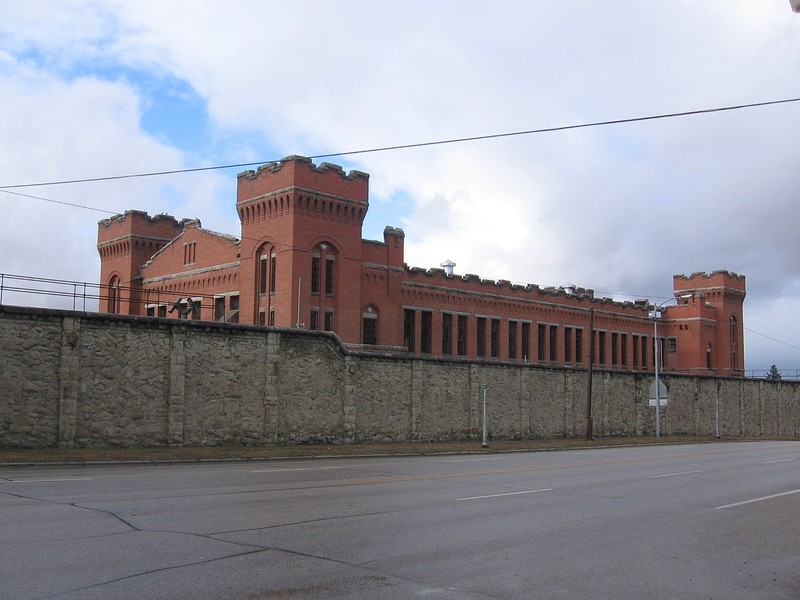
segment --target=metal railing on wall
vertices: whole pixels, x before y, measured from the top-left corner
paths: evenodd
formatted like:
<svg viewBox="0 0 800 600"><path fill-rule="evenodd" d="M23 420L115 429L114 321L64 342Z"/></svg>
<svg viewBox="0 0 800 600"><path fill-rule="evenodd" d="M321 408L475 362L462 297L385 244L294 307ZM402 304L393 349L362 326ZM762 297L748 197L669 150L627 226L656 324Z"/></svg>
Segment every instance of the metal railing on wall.
<svg viewBox="0 0 800 600"><path fill-rule="evenodd" d="M201 310L215 315L213 320L230 321L239 311L227 309L224 314L217 318L215 305L209 303L203 304L191 300L192 293L184 291L182 297L178 291L149 290L122 286L112 286L95 283L0 273L0 305L30 306L87 311L94 312L100 310L125 314L131 313L130 304L135 301L139 306L139 313L146 316L148 307L153 307L154 316L167 316L167 312L176 312L175 317L184 318L198 318ZM113 310L106 310L112 303L117 307Z"/></svg>
<svg viewBox="0 0 800 600"><path fill-rule="evenodd" d="M100 300L108 298L108 294L100 284L29 276L0 273L0 305L7 304L23 306L41 305L34 299L44 297L56 298L64 300L46 303L55 308L70 308L74 310L97 310Z"/></svg>

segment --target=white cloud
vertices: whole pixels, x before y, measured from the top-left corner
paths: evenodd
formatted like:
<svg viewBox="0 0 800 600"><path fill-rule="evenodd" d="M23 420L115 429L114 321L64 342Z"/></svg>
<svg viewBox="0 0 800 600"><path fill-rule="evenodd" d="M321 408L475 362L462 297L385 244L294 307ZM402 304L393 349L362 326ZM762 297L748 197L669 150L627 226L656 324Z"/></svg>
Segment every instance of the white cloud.
<svg viewBox="0 0 800 600"><path fill-rule="evenodd" d="M657 4L618 0L602 3L444 2L316 1L276 6L257 1L195 2L187 7L153 0L115 0L111 2L12 2L0 27L0 111L16 118L0 120L0 172L3 183L168 169L211 161L230 163L437 140L699 109L796 96L793 74L800 65L800 20L783 1L755 3L745 0L677 1ZM794 242L793 217L798 175L793 167L800 104L330 159L371 173L372 205L366 229L377 233L387 224L405 227L408 263L429 268L450 257L459 271L551 286L571 282L606 293L669 296L672 273L729 269L748 276L747 326L757 331L792 312L773 309L776 302L794 303L791 291L800 281L799 245ZM118 210L136 208L202 218L205 226L235 233L235 179L230 172L46 189L60 199ZM187 83L207 104L206 142L171 148L166 137L142 130L142 110L158 110L158 101L135 75ZM93 241L96 216L63 209L63 220L43 224L46 240L56 240L60 224L69 223L81 233L63 262L96 269ZM61 267L21 248L43 246L18 234L18 223L35 217L16 200L2 199L15 210L3 263L28 271ZM747 355L758 363L767 354L754 342ZM48 204L36 217L62 213Z"/></svg>

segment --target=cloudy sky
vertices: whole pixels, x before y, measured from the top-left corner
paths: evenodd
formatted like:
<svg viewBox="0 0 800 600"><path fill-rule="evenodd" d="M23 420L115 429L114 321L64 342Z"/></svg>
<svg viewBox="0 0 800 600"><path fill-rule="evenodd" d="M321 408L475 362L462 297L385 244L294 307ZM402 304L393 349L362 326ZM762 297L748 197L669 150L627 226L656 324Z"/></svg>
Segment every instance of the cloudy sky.
<svg viewBox="0 0 800 600"><path fill-rule="evenodd" d="M95 247L98 220L131 208L200 219L205 228L238 235L235 204L236 168L98 182L28 187L3 187L276 160L291 154L312 156L800 98L800 18L785 0L673 0L669 2L558 0L477 2L470 0L361 0L285 2L235 0L182 3L159 0L3 0L0 13L0 273L97 282L100 264ZM649 298L659 302L671 295L673 274L724 269L747 276L745 315L747 369L764 372L774 362L785 374L800 369L800 248L798 220L800 101L689 116L320 159L370 173L371 205L363 236L380 240L386 224L405 229L407 264L430 269L450 257L458 272L545 286L572 283L618 299Z"/></svg>

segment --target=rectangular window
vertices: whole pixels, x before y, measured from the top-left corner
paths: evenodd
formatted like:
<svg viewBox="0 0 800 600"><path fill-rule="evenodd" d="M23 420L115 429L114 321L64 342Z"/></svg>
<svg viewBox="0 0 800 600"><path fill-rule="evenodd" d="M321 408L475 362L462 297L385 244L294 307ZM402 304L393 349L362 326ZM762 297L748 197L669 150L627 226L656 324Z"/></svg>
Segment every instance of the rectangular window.
<svg viewBox="0 0 800 600"><path fill-rule="evenodd" d="M667 339L668 345L668 351L673 353L677 351L677 339L673 337Z"/></svg>
<svg viewBox="0 0 800 600"><path fill-rule="evenodd" d="M458 315L457 322L457 349L458 355L463 356L467 355L467 315Z"/></svg>
<svg viewBox="0 0 800 600"><path fill-rule="evenodd" d="M325 331L334 331L334 313L331 311L326 311L324 317L325 321L324 325Z"/></svg>
<svg viewBox="0 0 800 600"><path fill-rule="evenodd" d="M238 310L239 308L239 294L235 294L230 296L229 301L229 306L230 310Z"/></svg>
<svg viewBox="0 0 800 600"><path fill-rule="evenodd" d="M640 359L639 350L639 336L634 334L632 338L632 342L633 346L632 349L633 367L635 368L639 366L639 357Z"/></svg>
<svg viewBox="0 0 800 600"><path fill-rule="evenodd" d="M276 255L272 253L270 260L270 290L269 288L270 293L274 293L276 289L276 272L277 274L276 265Z"/></svg>
<svg viewBox="0 0 800 600"><path fill-rule="evenodd" d="M641 364L642 368L647 369L648 363L647 357L648 351L648 347L647 336L641 336Z"/></svg>
<svg viewBox="0 0 800 600"><path fill-rule="evenodd" d="M525 362L528 362L530 359L530 323L524 322L523 321L521 329L521 347L522 357Z"/></svg>
<svg viewBox="0 0 800 600"><path fill-rule="evenodd" d="M575 361L578 365L583 363L583 329L575 329Z"/></svg>
<svg viewBox="0 0 800 600"><path fill-rule="evenodd" d="M214 297L214 321L225 321L226 298L224 297Z"/></svg>
<svg viewBox="0 0 800 600"><path fill-rule="evenodd" d="M491 358L499 358L499 348L500 326L500 319L491 319Z"/></svg>
<svg viewBox="0 0 800 600"><path fill-rule="evenodd" d="M310 319L310 330L315 331L319 330L319 310L315 308L311 310Z"/></svg>
<svg viewBox="0 0 800 600"><path fill-rule="evenodd" d="M421 352L423 353L430 354L432 350L432 312L428 311L421 311Z"/></svg>
<svg viewBox="0 0 800 600"><path fill-rule="evenodd" d="M477 348L477 355L480 359L486 356L486 319L482 317L477 317L477 328L476 332Z"/></svg>
<svg viewBox="0 0 800 600"><path fill-rule="evenodd" d="M335 287L334 286L334 261L333 257L329 257L326 259L325 274L325 291L327 295L333 295Z"/></svg>
<svg viewBox="0 0 800 600"><path fill-rule="evenodd" d="M271 309L269 313L269 325L274 327L275 323L275 313L274 309Z"/></svg>
<svg viewBox="0 0 800 600"><path fill-rule="evenodd" d="M620 335L621 350L620 348L621 354L621 363L623 367L627 367L628 361L628 334L624 333Z"/></svg>
<svg viewBox="0 0 800 600"><path fill-rule="evenodd" d="M537 337L537 358L539 362L544 362L546 355L546 325L542 324L538 324Z"/></svg>
<svg viewBox="0 0 800 600"><path fill-rule="evenodd" d="M443 355L452 355L452 339L453 315L449 313L442 313L442 348L441 350Z"/></svg>
<svg viewBox="0 0 800 600"><path fill-rule="evenodd" d="M572 363L572 333L573 329L570 327L564 327L564 363Z"/></svg>
<svg viewBox="0 0 800 600"><path fill-rule="evenodd" d="M320 291L320 256L312 256L311 277L311 294L318 294Z"/></svg>
<svg viewBox="0 0 800 600"><path fill-rule="evenodd" d="M518 322L509 320L508 325L508 355L509 359L517 359L517 344L518 326Z"/></svg>
<svg viewBox="0 0 800 600"><path fill-rule="evenodd" d="M259 325L263 325L262 326L266 325L266 315L264 311L263 310L259 312Z"/></svg>
<svg viewBox="0 0 800 600"><path fill-rule="evenodd" d="M606 359L606 331L598 331L598 361L600 365L605 365Z"/></svg>
<svg viewBox="0 0 800 600"><path fill-rule="evenodd" d="M363 344L368 345L373 345L377 344L377 319L373 317L363 317Z"/></svg>
<svg viewBox="0 0 800 600"><path fill-rule="evenodd" d="M557 345L558 325L551 325L549 328L549 359L552 363L557 361Z"/></svg>
<svg viewBox="0 0 800 600"><path fill-rule="evenodd" d="M147 306L146 312L148 317L155 317L155 311L156 307L151 305L152 306Z"/></svg>
<svg viewBox="0 0 800 600"><path fill-rule="evenodd" d="M267 271L267 264L268 259L267 256L261 256L260 260L259 271L259 295L265 295L267 291L268 274Z"/></svg>
<svg viewBox="0 0 800 600"><path fill-rule="evenodd" d="M619 351L618 347L619 343L619 334L615 332L612 332L611 337L611 352L612 366L616 367L619 363Z"/></svg>
<svg viewBox="0 0 800 600"><path fill-rule="evenodd" d="M409 352L415 352L415 311L411 309L405 309L404 314L404 345Z"/></svg>

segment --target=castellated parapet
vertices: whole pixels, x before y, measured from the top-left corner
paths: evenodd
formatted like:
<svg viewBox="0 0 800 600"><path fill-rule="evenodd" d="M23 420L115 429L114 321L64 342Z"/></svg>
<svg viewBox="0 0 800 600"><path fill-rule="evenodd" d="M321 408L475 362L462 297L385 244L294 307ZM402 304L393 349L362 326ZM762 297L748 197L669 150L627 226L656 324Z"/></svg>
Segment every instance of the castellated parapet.
<svg viewBox="0 0 800 600"><path fill-rule="evenodd" d="M237 195L237 202L241 204L265 195L277 193L294 188L323 193L348 199L368 203L368 174L354 169L346 174L340 166L325 162L317 166L308 158L295 155L291 155L279 161L262 165L255 170L249 170L238 174Z"/></svg>

